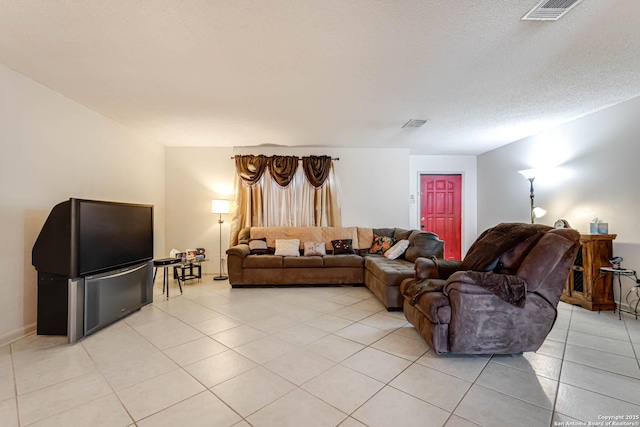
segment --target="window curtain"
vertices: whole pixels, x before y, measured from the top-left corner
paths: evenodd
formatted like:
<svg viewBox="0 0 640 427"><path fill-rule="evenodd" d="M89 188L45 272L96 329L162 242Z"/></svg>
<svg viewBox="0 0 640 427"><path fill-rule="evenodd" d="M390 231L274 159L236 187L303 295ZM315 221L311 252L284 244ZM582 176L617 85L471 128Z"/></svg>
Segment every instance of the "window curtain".
<svg viewBox="0 0 640 427"><path fill-rule="evenodd" d="M293 156L268 156L235 156L236 175L231 227L231 245L237 244L238 233L242 228L252 226L341 226L341 218L338 187L333 161L330 156L312 156L300 158Z"/></svg>

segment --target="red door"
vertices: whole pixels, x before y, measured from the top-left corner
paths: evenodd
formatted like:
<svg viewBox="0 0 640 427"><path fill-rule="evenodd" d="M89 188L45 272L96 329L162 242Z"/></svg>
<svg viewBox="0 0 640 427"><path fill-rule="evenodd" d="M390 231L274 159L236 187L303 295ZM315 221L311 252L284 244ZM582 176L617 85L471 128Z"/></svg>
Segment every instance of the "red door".
<svg viewBox="0 0 640 427"><path fill-rule="evenodd" d="M462 189L462 175L456 175L421 175L421 205L420 226L422 230L436 233L445 242L444 259L461 260L461 211Z"/></svg>

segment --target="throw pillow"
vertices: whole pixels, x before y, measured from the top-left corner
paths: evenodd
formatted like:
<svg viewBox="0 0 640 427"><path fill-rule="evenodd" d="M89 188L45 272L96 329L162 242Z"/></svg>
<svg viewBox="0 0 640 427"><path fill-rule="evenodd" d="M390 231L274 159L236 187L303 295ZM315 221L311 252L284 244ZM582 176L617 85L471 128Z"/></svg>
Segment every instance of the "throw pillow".
<svg viewBox="0 0 640 427"><path fill-rule="evenodd" d="M378 235L374 234L373 241L368 253L375 254L383 254L393 246L397 241L392 237Z"/></svg>
<svg viewBox="0 0 640 427"><path fill-rule="evenodd" d="M333 253L334 255L343 254L354 254L355 252L352 246L352 239L344 239L340 240L332 240Z"/></svg>
<svg viewBox="0 0 640 427"><path fill-rule="evenodd" d="M383 254L389 259L396 259L400 257L408 248L410 243L408 239L405 239L398 242L392 247Z"/></svg>
<svg viewBox="0 0 640 427"><path fill-rule="evenodd" d="M296 257L300 256L299 245L300 247L300 239L275 239L275 255L282 256L289 256Z"/></svg>
<svg viewBox="0 0 640 427"><path fill-rule="evenodd" d="M263 254L268 254L269 252L266 241L266 239L253 239L249 241L250 254L254 254L258 255Z"/></svg>
<svg viewBox="0 0 640 427"><path fill-rule="evenodd" d="M326 255L326 250L324 242L304 242L304 256L322 256Z"/></svg>

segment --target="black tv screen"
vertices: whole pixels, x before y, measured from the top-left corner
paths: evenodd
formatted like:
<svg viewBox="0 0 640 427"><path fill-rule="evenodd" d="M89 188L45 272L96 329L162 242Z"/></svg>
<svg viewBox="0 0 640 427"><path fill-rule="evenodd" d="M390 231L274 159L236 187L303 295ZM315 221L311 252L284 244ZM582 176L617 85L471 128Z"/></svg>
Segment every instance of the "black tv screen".
<svg viewBox="0 0 640 427"><path fill-rule="evenodd" d="M80 275L87 275L93 273L148 260L153 259L153 206L76 199L77 205L77 215L78 271Z"/></svg>
<svg viewBox="0 0 640 427"><path fill-rule="evenodd" d="M88 200L71 198L54 206L43 226L32 250L32 263L38 271L74 278L124 267L151 260L153 256L153 205L148 205Z"/></svg>

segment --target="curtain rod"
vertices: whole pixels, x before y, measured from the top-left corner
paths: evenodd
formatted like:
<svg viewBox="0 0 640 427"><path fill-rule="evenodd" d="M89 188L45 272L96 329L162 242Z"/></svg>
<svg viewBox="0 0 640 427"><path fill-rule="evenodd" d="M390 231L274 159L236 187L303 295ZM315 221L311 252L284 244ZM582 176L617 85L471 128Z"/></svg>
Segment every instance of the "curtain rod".
<svg viewBox="0 0 640 427"><path fill-rule="evenodd" d="M240 155L236 156L233 156L229 158L233 160L237 157L243 157ZM339 158L332 158L331 160L339 161L341 159ZM302 160L302 158L301 157L297 157L298 160ZM271 156L264 156L267 157L273 157ZM289 157L288 155L287 157Z"/></svg>

